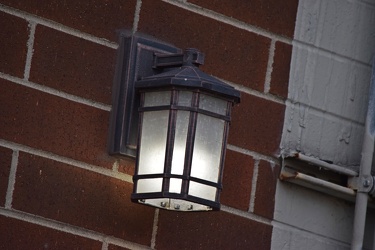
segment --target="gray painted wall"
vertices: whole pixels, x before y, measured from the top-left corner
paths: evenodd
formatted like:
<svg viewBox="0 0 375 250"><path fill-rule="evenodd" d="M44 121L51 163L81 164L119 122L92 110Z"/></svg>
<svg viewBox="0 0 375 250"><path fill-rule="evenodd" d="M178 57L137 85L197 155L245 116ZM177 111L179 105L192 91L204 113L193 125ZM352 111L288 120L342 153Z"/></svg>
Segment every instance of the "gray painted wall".
<svg viewBox="0 0 375 250"><path fill-rule="evenodd" d="M362 0L300 0L297 17L293 48L287 105L281 145L282 153L287 154L295 151L353 169L357 169L360 162L363 135L371 70L371 63L375 50L375 2ZM314 191L290 183L278 182L277 186L272 245L272 249L317 249L350 249L354 204ZM365 243L367 247L372 246L373 236L374 215L372 211L368 217Z"/></svg>
<svg viewBox="0 0 375 250"><path fill-rule="evenodd" d="M367 104L368 87L370 82L371 64L375 49L375 2L367 3L363 1L331 0L300 0L294 39L287 105L281 148L286 153L297 150L305 154L346 166L359 166L360 156Z"/></svg>

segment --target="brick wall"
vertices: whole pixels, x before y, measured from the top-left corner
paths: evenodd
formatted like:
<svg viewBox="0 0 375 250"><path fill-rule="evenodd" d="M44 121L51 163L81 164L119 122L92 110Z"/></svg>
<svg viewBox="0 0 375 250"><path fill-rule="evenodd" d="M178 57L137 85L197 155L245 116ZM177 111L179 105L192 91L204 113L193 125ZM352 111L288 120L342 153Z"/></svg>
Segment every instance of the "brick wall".
<svg viewBox="0 0 375 250"><path fill-rule="evenodd" d="M298 1L255 0L251 1L210 1L206 0L172 1L131 0L127 1L62 1L54 0L47 2L1 0L0 9L0 211L0 249L177 249L270 249L275 188L279 166L277 159L283 123L288 84L293 32ZM159 210L130 203L131 179L134 169L134 160L108 155L106 146L111 105L111 92L118 45L116 32L120 29L127 29L148 34L181 48L195 47L206 53L206 63L201 69L227 82L242 92L241 104L234 108L224 174L221 212L195 213L178 213Z"/></svg>

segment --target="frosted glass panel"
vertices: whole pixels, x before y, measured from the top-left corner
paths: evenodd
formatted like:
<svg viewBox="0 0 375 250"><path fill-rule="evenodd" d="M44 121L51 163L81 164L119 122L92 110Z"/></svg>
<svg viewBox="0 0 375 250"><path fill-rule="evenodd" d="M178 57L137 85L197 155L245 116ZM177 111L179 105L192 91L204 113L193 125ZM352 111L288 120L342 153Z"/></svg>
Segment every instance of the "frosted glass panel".
<svg viewBox="0 0 375 250"><path fill-rule="evenodd" d="M209 111L219 114L224 115L226 115L227 108L227 104L228 102L224 100L212 97L208 95L200 94L199 107L200 108Z"/></svg>
<svg viewBox="0 0 375 250"><path fill-rule="evenodd" d="M162 178L154 178L152 179L139 179L137 183L137 193L142 193L157 192L161 192L162 186Z"/></svg>
<svg viewBox="0 0 375 250"><path fill-rule="evenodd" d="M143 117L142 131L141 137L140 152L138 168L138 174L146 174L163 173L164 169L164 165L166 146L167 131L168 125L169 111L165 110L162 111L144 112Z"/></svg>
<svg viewBox="0 0 375 250"><path fill-rule="evenodd" d="M214 182L218 182L219 169L221 157L221 153L223 140L223 134L225 121L198 113L196 132L193 153L192 165L191 172L191 176L207 180Z"/></svg>
<svg viewBox="0 0 375 250"><path fill-rule="evenodd" d="M183 106L191 106L192 94L192 92L186 91L179 91L179 94L178 105Z"/></svg>
<svg viewBox="0 0 375 250"><path fill-rule="evenodd" d="M145 93L144 107L155 106L170 105L171 92L169 91L162 91L158 92L149 92Z"/></svg>
<svg viewBox="0 0 375 250"><path fill-rule="evenodd" d="M178 174L182 175L183 173L184 164L185 156L186 142L188 129L189 117L190 112L186 111L178 111L177 116L176 123L175 140L173 152L172 164L171 173L174 174Z"/></svg>
<svg viewBox="0 0 375 250"><path fill-rule="evenodd" d="M181 189L182 181L181 179L171 178L170 181L169 192L176 193L181 193Z"/></svg>
<svg viewBox="0 0 375 250"><path fill-rule="evenodd" d="M189 189L189 195L191 195L206 199L214 201L216 196L216 188L199 183L191 181L190 180Z"/></svg>

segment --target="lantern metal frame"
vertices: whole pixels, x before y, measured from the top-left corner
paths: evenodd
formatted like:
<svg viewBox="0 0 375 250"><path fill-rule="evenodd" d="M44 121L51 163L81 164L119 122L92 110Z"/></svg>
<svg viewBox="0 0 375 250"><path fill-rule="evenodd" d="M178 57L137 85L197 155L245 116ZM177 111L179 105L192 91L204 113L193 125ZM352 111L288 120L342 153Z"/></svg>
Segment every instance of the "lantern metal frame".
<svg viewBox="0 0 375 250"><path fill-rule="evenodd" d="M117 71L117 76L115 80L114 103L111 118L111 129L109 145L109 153L136 157L136 173L133 177L134 183L134 189L131 197L132 201L181 212L179 203L174 200L182 200L198 205L199 210L191 205L182 211L189 211L220 210L220 195L222 187L222 179L228 130L231 114L231 106L240 101L240 92L228 85L202 72L198 68L204 61L204 55L195 49L188 49L182 54L181 50L170 45L144 37L126 34L121 35L120 52ZM201 179L190 175L194 145L195 132L198 114L202 114L211 117L217 118L224 121L224 125L217 182ZM140 145L142 134L138 134L143 125L143 112L169 110L169 115L163 173L149 174L138 174L139 157L140 151L135 149ZM171 168L175 136L175 130L177 115L179 110L190 112L183 168L183 174L171 174ZM227 101L227 106L225 115L206 110L199 107L199 99L202 94L218 98ZM171 91L171 100L169 105L144 107L145 92ZM190 181L212 187L216 189L215 200L210 200L189 194L189 185ZM163 179L161 192L137 193L137 181L154 178ZM180 91L187 91L192 92L192 102L190 106L182 106L178 104L178 98ZM181 192L175 193L169 191L170 178L181 179ZM152 199L167 199L170 201L157 204L146 201Z"/></svg>

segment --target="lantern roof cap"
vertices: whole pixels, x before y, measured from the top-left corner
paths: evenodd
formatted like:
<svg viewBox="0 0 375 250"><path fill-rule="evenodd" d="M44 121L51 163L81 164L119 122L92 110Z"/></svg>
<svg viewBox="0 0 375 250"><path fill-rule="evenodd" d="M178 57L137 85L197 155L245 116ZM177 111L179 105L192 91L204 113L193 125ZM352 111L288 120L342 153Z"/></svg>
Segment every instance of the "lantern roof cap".
<svg viewBox="0 0 375 250"><path fill-rule="evenodd" d="M173 69L168 69L162 73L151 76L145 77L140 80L136 82L135 87L139 89L145 89L169 87L178 87L192 89L197 89L221 95L233 100L234 103L239 103L240 99L240 92L233 87L201 71L198 67L199 64L185 59L186 58L191 58L185 56L184 61L181 67L171 68ZM187 49L184 54L191 53L192 49Z"/></svg>

